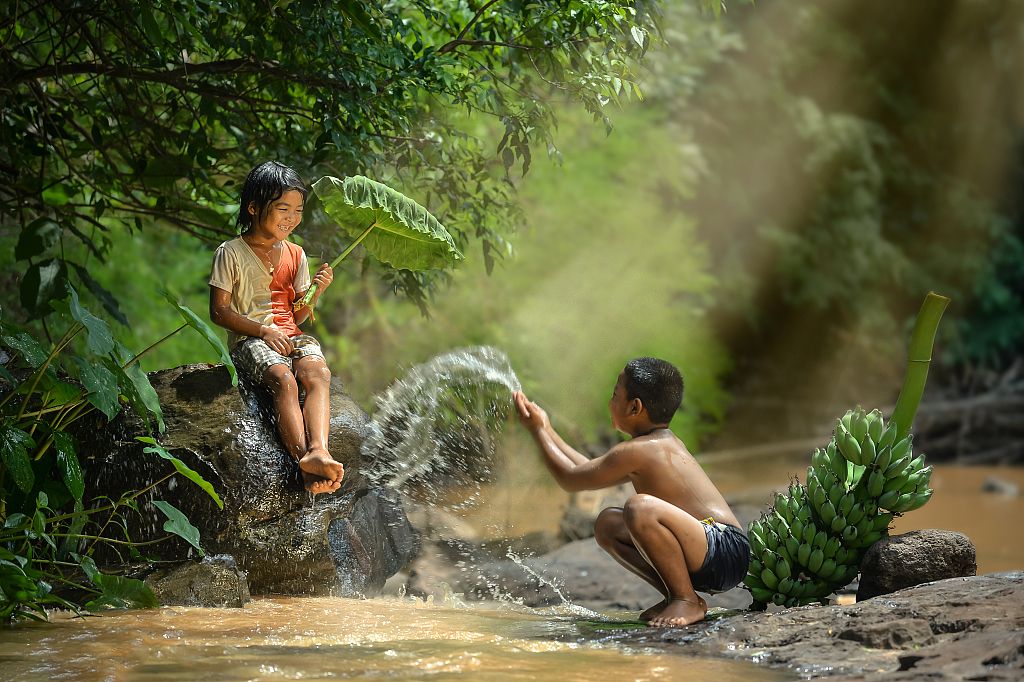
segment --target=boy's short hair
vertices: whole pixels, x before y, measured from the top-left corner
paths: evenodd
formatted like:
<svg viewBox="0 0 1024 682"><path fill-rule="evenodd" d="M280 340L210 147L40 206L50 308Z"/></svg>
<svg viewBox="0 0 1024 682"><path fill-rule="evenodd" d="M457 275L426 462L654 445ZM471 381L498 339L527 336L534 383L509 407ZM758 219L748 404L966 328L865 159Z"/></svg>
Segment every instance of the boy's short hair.
<svg viewBox="0 0 1024 682"><path fill-rule="evenodd" d="M624 368L624 382L628 400L639 398L646 409L653 423L669 423L682 402L683 392L683 379L678 369L672 364L666 361L650 357L641 357L629 361Z"/></svg>
<svg viewBox="0 0 1024 682"><path fill-rule="evenodd" d="M253 168L247 176L242 190L237 225L240 232L244 232L254 225L254 220L262 220L273 202L277 200L288 190L300 191L304 201L308 194L308 190L296 172L291 168L275 161L267 161ZM250 214L247 207L251 204L255 204L256 216Z"/></svg>

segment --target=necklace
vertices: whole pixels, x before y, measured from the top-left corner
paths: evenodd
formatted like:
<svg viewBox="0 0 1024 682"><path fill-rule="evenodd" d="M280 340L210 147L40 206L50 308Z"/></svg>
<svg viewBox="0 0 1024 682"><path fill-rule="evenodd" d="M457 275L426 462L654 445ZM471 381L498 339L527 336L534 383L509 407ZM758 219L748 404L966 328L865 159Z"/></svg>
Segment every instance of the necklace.
<svg viewBox="0 0 1024 682"><path fill-rule="evenodd" d="M258 251L256 246L246 241L252 251L266 266L269 274L273 275L274 271L274 267L272 259L272 254L274 246L272 245L262 252Z"/></svg>

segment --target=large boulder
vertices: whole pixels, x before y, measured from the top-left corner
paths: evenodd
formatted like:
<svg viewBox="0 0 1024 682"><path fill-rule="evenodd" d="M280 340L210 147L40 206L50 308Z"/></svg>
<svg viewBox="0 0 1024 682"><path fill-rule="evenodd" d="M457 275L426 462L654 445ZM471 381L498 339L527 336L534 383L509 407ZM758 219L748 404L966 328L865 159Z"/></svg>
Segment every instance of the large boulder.
<svg viewBox="0 0 1024 682"><path fill-rule="evenodd" d="M951 531L928 529L913 531L901 535L885 538L869 548L861 562L861 577L857 593L858 601L890 593L912 586L943 579L977 575L976 551L974 545L966 535Z"/></svg>
<svg viewBox="0 0 1024 682"><path fill-rule="evenodd" d="M207 552L232 555L247 574L252 593L364 595L373 592L416 555L418 544L416 533L407 522L399 496L391 490L371 486L363 475L359 449L370 427L366 413L343 391L340 381L332 378L329 452L345 466L346 474L340 491L314 497L303 489L297 465L283 450L270 425L269 396L258 387L232 386L224 366L188 365L149 375L161 403L166 429L157 439L170 452L209 481L223 500L223 511L201 490L178 476L168 480L140 499L143 522L131 524L138 541L162 536L163 517L147 501L164 499L184 512L200 531L202 545ZM127 410L109 424L95 422L79 432L88 489L95 495L119 496L125 490L141 490L171 471L168 462L149 452L134 437L148 433L140 420ZM192 548L176 538L147 547L147 554L177 561L192 556Z"/></svg>

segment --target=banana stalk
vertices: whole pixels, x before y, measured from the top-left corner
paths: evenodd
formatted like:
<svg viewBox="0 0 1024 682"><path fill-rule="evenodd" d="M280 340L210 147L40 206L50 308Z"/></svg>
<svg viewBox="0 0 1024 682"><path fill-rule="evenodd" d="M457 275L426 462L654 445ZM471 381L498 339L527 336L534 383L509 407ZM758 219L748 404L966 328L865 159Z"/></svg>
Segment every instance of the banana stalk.
<svg viewBox="0 0 1024 682"><path fill-rule="evenodd" d="M933 345L938 325L950 299L930 291L924 301L915 321L908 349L908 365L903 384L893 413L890 420L896 423L898 430L895 440L899 441L909 434L922 396L931 362Z"/></svg>

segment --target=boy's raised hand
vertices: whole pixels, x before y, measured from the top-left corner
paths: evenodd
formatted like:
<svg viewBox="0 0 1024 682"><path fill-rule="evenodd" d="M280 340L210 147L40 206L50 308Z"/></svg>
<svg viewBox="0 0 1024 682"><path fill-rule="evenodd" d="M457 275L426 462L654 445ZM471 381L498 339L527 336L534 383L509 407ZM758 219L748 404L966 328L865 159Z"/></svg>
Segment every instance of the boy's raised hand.
<svg viewBox="0 0 1024 682"><path fill-rule="evenodd" d="M535 403L529 400L522 391L517 391L513 393L513 399L520 422L527 428L536 431L546 429L550 424L547 413Z"/></svg>

